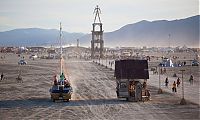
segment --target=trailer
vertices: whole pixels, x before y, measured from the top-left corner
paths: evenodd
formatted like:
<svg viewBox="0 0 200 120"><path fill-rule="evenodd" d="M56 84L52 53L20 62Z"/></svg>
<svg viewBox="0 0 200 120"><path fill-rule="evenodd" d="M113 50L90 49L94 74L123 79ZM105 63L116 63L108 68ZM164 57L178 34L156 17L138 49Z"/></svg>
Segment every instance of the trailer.
<svg viewBox="0 0 200 120"><path fill-rule="evenodd" d="M123 60L116 60L115 63L115 69L116 85L116 89L117 97L120 98L126 98L127 101L140 101L149 100L150 98L150 93L146 86L147 80L148 78L149 80L148 64L147 60L126 59L121 59Z"/></svg>

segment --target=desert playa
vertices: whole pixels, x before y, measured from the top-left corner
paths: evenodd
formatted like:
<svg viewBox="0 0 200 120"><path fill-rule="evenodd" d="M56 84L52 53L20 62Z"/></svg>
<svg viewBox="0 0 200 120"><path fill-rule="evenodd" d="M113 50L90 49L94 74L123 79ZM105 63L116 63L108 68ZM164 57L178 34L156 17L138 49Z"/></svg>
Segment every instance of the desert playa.
<svg viewBox="0 0 200 120"><path fill-rule="evenodd" d="M161 87L163 90L163 94L158 94L158 75L153 73L152 71L149 71L150 77L147 81L147 86L151 94L151 100L142 102L128 102L124 100L117 99L116 94L116 84L114 76L114 71L110 69L112 66L105 67L105 65L99 65L91 60L86 60L74 58L75 59L65 59L65 69L72 83L73 91L72 99L68 102L57 101L55 103L51 101L49 91L50 88L53 83L53 75L59 71L59 59L29 59L30 54L22 54L27 62L27 65L18 65L19 58L17 54L9 53L1 53L1 55L6 57L0 61L0 72L4 72L4 79L0 81L0 113L1 119L75 119L119 119L143 119L158 120L162 119L164 120L175 119L180 120L184 119L189 120L199 118L199 66L185 67L184 80L186 105L180 105L181 95L181 87L177 88L177 93L173 93L171 90L172 82L177 78L172 77L174 68L167 68L167 74L161 75ZM190 75L191 71L194 76L194 81L193 85L190 85L188 79ZM164 85L164 80L167 75L169 78L169 86L167 89ZM16 80L21 68L22 81ZM181 76L181 72L178 72L182 68L176 69L177 76ZM155 62L150 62L148 67L154 66ZM113 59L109 59L108 61L113 61Z"/></svg>

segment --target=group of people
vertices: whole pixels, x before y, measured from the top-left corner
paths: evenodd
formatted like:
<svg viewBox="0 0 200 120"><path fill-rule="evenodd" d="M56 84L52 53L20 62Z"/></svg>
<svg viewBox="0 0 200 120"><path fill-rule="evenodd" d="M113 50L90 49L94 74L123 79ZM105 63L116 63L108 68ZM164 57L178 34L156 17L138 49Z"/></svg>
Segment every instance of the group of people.
<svg viewBox="0 0 200 120"><path fill-rule="evenodd" d="M112 68L112 66L114 63L114 61L109 61L109 64Z"/></svg>
<svg viewBox="0 0 200 120"><path fill-rule="evenodd" d="M177 81L174 81L172 85L172 92L177 92L177 87L179 87L180 83L180 78L178 76ZM168 87L169 82L168 77L166 77L165 82L165 86Z"/></svg>
<svg viewBox="0 0 200 120"><path fill-rule="evenodd" d="M134 97L135 95L135 91L136 87L135 89L136 86L134 81L131 81L129 86L129 90L130 96ZM144 95L149 97L148 98L150 97L150 92L147 88L147 83L145 80L142 85L142 89L144 90Z"/></svg>
<svg viewBox="0 0 200 120"><path fill-rule="evenodd" d="M16 77L17 82L21 82L22 84L23 80L22 82L21 72L17 77L17 79ZM5 79L5 76L3 72L1 74L1 79L0 77L1 81Z"/></svg>
<svg viewBox="0 0 200 120"><path fill-rule="evenodd" d="M160 72L162 74L166 74L166 68L162 69L161 67Z"/></svg>
<svg viewBox="0 0 200 120"><path fill-rule="evenodd" d="M69 82L65 77L63 73L60 75L60 79L58 81L57 76L58 75L54 75L54 85L59 85L60 84L66 86L64 87L70 86L70 83Z"/></svg>
<svg viewBox="0 0 200 120"><path fill-rule="evenodd" d="M181 82L180 83L180 78L178 77L176 81L173 82L172 87L172 92L177 92L177 87L179 87L179 86ZM165 82L165 86L168 87L169 82L168 77L166 77ZM191 75L189 79L190 84L193 84L193 75Z"/></svg>

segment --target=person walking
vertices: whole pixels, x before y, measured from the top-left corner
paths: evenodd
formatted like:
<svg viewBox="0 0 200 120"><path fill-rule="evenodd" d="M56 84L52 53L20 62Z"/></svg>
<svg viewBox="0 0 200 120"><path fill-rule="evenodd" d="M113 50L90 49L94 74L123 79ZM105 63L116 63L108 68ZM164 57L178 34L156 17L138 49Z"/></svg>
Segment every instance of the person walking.
<svg viewBox="0 0 200 120"><path fill-rule="evenodd" d="M172 92L177 92L176 87L176 83L175 80L172 86Z"/></svg>
<svg viewBox="0 0 200 120"><path fill-rule="evenodd" d="M178 88L180 84L180 78L178 76L177 81L176 83L177 85Z"/></svg>
<svg viewBox="0 0 200 120"><path fill-rule="evenodd" d="M168 77L166 77L165 82L165 86L168 87L168 82L169 84Z"/></svg>
<svg viewBox="0 0 200 120"><path fill-rule="evenodd" d="M163 73L164 74L166 74L166 68L164 68Z"/></svg>
<svg viewBox="0 0 200 120"><path fill-rule="evenodd" d="M191 86L193 83L193 75L191 75L189 81Z"/></svg>
<svg viewBox="0 0 200 120"><path fill-rule="evenodd" d="M160 72L160 74L163 74L163 69L161 67Z"/></svg>
<svg viewBox="0 0 200 120"><path fill-rule="evenodd" d="M4 76L3 71L1 75L1 80L3 80Z"/></svg>

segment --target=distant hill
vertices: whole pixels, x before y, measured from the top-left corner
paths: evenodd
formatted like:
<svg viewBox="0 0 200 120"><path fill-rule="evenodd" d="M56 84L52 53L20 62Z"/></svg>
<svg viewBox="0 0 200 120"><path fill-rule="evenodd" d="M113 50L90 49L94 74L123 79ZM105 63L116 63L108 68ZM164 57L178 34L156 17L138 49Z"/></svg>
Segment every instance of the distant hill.
<svg viewBox="0 0 200 120"><path fill-rule="evenodd" d="M0 32L0 45L3 46L35 46L46 45L59 44L59 30L53 29L48 29L32 28L29 28L25 29L16 29L9 31L4 32ZM63 43L64 43L68 44L76 42L76 39L84 35L83 33L72 33L64 32L63 30Z"/></svg>
<svg viewBox="0 0 200 120"><path fill-rule="evenodd" d="M160 46L184 46L182 45L199 47L199 26L200 20L199 22L200 15L195 16L183 19L170 21L164 20L152 21L152 22L144 20L137 23L131 24L126 25L119 29L115 31L111 32L105 32L103 37L105 46L110 46L114 47L119 46L155 46L153 47ZM0 32L0 46L20 46L24 45L31 46L36 46L45 45L58 44L59 35L59 31L55 29L47 29L31 28L26 29L17 29L9 31L4 32ZM91 40L91 34L75 33L69 33L63 31L63 39L64 43L69 44L76 44L76 39L80 39L80 46L90 46ZM170 33L170 38L168 37Z"/></svg>
<svg viewBox="0 0 200 120"><path fill-rule="evenodd" d="M104 33L104 40L105 46L157 46L182 46L184 45L189 46L193 46L198 47L199 45L199 16L198 14L197 16L195 16L183 19L170 21L165 20L153 21L152 22L144 20L137 23L131 24L126 25L116 31ZM90 44L91 38L91 34L81 37L80 41L84 41L84 43L89 44ZM169 36L170 33L170 38Z"/></svg>

